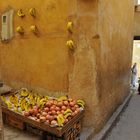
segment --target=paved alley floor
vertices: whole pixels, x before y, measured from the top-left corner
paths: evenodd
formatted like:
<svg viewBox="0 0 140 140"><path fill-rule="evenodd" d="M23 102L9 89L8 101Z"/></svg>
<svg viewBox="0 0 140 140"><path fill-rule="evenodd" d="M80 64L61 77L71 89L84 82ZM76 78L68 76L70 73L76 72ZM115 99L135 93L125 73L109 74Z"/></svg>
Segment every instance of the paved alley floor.
<svg viewBox="0 0 140 140"><path fill-rule="evenodd" d="M140 140L140 95L138 95L134 94L131 99L129 104L125 111L124 111L120 117L119 121L117 123L109 134L107 138L104 140Z"/></svg>
<svg viewBox="0 0 140 140"><path fill-rule="evenodd" d="M6 125L4 127L4 140L40 140L40 137L37 136L33 134L26 132L24 132L13 127Z"/></svg>

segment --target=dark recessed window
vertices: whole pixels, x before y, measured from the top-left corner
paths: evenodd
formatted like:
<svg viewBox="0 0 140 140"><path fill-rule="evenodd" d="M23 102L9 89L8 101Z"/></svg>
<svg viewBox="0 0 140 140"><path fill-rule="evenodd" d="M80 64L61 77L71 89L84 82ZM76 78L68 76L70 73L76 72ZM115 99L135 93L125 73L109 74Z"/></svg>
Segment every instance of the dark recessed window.
<svg viewBox="0 0 140 140"><path fill-rule="evenodd" d="M6 16L3 16L3 23L6 23Z"/></svg>

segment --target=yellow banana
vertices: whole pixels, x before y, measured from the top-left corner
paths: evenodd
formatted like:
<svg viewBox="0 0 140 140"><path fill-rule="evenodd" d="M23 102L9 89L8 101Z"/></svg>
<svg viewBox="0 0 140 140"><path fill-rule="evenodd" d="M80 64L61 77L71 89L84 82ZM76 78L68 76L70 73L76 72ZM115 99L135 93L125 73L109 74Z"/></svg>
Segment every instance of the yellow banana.
<svg viewBox="0 0 140 140"><path fill-rule="evenodd" d="M72 115L72 113L68 113L64 115L64 117L65 119Z"/></svg>
<svg viewBox="0 0 140 140"><path fill-rule="evenodd" d="M21 34L25 33L24 32L24 30L22 26L18 26L16 29L17 32Z"/></svg>
<svg viewBox="0 0 140 140"><path fill-rule="evenodd" d="M83 108L84 108L84 105L80 102L76 104L78 105Z"/></svg>
<svg viewBox="0 0 140 140"><path fill-rule="evenodd" d="M27 102L24 104L25 111L28 112L29 110L29 106Z"/></svg>
<svg viewBox="0 0 140 140"><path fill-rule="evenodd" d="M38 31L37 26L36 25L32 25L31 27L30 25L30 31L34 33L37 33Z"/></svg>
<svg viewBox="0 0 140 140"><path fill-rule="evenodd" d="M26 91L21 91L20 94L22 97L26 97L30 94Z"/></svg>
<svg viewBox="0 0 140 140"><path fill-rule="evenodd" d="M63 126L63 122L62 124L60 117L57 116L57 122L59 127L62 127Z"/></svg>
<svg viewBox="0 0 140 140"><path fill-rule="evenodd" d="M70 32L74 31L73 30L73 22L69 21L67 24L67 30Z"/></svg>
<svg viewBox="0 0 140 140"><path fill-rule="evenodd" d="M72 40L68 40L66 44L66 45L69 49L73 50L75 45L74 46L74 41Z"/></svg>
<svg viewBox="0 0 140 140"><path fill-rule="evenodd" d="M45 99L47 98L42 98L39 103L39 105L38 103L39 107L43 108L46 103L48 100Z"/></svg>
<svg viewBox="0 0 140 140"><path fill-rule="evenodd" d="M29 11L30 15L34 17L36 16L36 12L35 8L30 8Z"/></svg>
<svg viewBox="0 0 140 140"><path fill-rule="evenodd" d="M32 94L30 93L28 96L29 100L32 100L34 98Z"/></svg>
<svg viewBox="0 0 140 140"><path fill-rule="evenodd" d="M61 120L61 121L63 124L65 120L62 114L59 115L59 116Z"/></svg>
<svg viewBox="0 0 140 140"><path fill-rule="evenodd" d="M67 109L64 113L64 115L69 114L67 113L72 113L72 110L71 109Z"/></svg>
<svg viewBox="0 0 140 140"><path fill-rule="evenodd" d="M62 114L58 115L57 118L58 126L62 127L64 124L65 120Z"/></svg>
<svg viewBox="0 0 140 140"><path fill-rule="evenodd" d="M17 106L18 106L18 97L15 95L11 95L9 98L11 103L12 103Z"/></svg>
<svg viewBox="0 0 140 140"><path fill-rule="evenodd" d="M56 100L61 101L68 100L68 97L66 96L62 96L60 97Z"/></svg>
<svg viewBox="0 0 140 140"><path fill-rule="evenodd" d="M40 97L38 95L37 100L37 105L41 104L40 103Z"/></svg>
<svg viewBox="0 0 140 140"><path fill-rule="evenodd" d="M12 102L7 101L5 102L8 108L11 109L13 107L11 103Z"/></svg>
<svg viewBox="0 0 140 140"><path fill-rule="evenodd" d="M1 100L4 102L6 102L6 100L5 96L1 96Z"/></svg>
<svg viewBox="0 0 140 140"><path fill-rule="evenodd" d="M48 102L49 99L49 96L45 96L45 98Z"/></svg>
<svg viewBox="0 0 140 140"><path fill-rule="evenodd" d="M34 98L30 100L30 103L34 106L36 103L35 98Z"/></svg>
<svg viewBox="0 0 140 140"><path fill-rule="evenodd" d="M22 10L23 9L19 9L17 12L17 15L20 17L24 17L25 15Z"/></svg>
<svg viewBox="0 0 140 140"><path fill-rule="evenodd" d="M21 101L20 106L23 112L25 109L25 104L27 103L25 99Z"/></svg>
<svg viewBox="0 0 140 140"><path fill-rule="evenodd" d="M82 103L85 107L85 102L83 100L79 99L78 101L77 99L77 103Z"/></svg>

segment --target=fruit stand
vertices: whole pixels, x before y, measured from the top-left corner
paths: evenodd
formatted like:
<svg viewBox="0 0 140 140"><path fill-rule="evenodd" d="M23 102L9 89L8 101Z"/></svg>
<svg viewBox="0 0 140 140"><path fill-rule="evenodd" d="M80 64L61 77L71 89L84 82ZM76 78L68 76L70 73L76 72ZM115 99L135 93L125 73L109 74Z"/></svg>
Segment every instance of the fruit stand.
<svg viewBox="0 0 140 140"><path fill-rule="evenodd" d="M74 100L66 96L62 96L57 98L46 96L41 96L37 94L31 92L24 88L14 92L6 94L1 96L2 102L3 121L7 123L22 130L27 130L32 129L36 130L35 133L41 134L44 139L48 139L53 140L53 139L64 140L73 140L77 138L80 134L81 128L81 120L84 114L84 110L85 102L82 100Z"/></svg>

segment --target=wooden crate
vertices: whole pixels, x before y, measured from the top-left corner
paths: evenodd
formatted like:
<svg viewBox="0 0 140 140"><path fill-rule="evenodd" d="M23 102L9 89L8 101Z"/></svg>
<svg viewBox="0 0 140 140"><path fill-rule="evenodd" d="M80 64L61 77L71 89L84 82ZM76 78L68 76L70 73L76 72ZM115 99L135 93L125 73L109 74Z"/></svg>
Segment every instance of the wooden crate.
<svg viewBox="0 0 140 140"><path fill-rule="evenodd" d="M4 122L8 124L21 130L24 130L25 128L25 123L23 122L24 121L14 116L8 115L10 114L3 113L3 118Z"/></svg>
<svg viewBox="0 0 140 140"><path fill-rule="evenodd" d="M42 132L42 138L43 136L44 140L73 140L77 139L80 134L81 128L81 120L84 114L84 111L82 111L78 114L72 119L63 127L62 128L58 127L50 127L50 126L43 123L39 123L24 116L20 114L18 114L8 109L7 107L3 106L2 107L2 111L4 115L3 115L5 119L4 120L11 125L18 128L22 130L26 128L27 129L28 127L28 131L30 126L31 127L33 128L30 128L30 132L31 131L36 134L41 134ZM39 132L41 133L38 133Z"/></svg>
<svg viewBox="0 0 140 140"><path fill-rule="evenodd" d="M43 135L43 131L39 129L38 128L33 126L30 124L26 124L26 129L27 131L32 133L36 135L42 136Z"/></svg>
<svg viewBox="0 0 140 140"><path fill-rule="evenodd" d="M72 126L60 137L57 136L47 132L43 132L43 140L80 140L81 125L81 120L78 121Z"/></svg>

